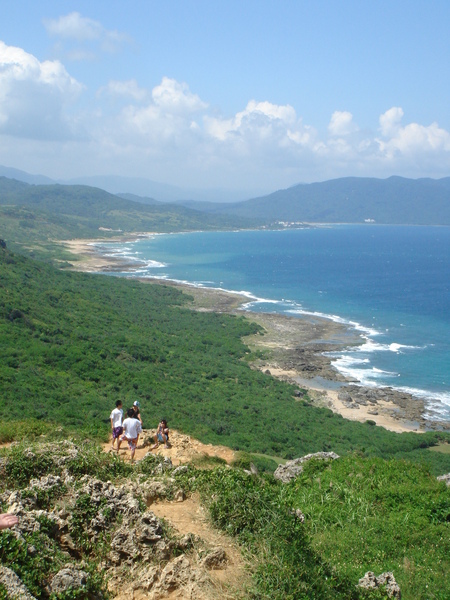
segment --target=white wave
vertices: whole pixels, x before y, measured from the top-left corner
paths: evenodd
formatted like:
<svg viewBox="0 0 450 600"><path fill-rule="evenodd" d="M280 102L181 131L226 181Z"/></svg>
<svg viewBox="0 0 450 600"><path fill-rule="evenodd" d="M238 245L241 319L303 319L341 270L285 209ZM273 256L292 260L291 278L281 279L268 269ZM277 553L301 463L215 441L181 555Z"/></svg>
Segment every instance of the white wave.
<svg viewBox="0 0 450 600"><path fill-rule="evenodd" d="M293 314L299 314L318 317L328 319L341 324L349 326L356 330L361 332L369 336L381 335L381 333L377 330L363 325L357 322L346 319L337 315L329 314L316 311L309 311L304 309L298 308L300 309L293 309L286 311Z"/></svg>

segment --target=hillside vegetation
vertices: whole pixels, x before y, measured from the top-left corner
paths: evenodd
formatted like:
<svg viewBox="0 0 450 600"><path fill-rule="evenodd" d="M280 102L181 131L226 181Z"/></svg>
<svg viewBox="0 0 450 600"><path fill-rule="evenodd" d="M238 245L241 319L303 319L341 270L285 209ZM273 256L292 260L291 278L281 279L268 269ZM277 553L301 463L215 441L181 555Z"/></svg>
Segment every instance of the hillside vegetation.
<svg viewBox="0 0 450 600"><path fill-rule="evenodd" d="M168 232L177 231L189 231L201 229L223 229L251 227L256 221L240 217L207 214L181 206L160 203L152 205L144 204L116 196L97 188L79 185L33 185L0 176L0 216L2 223L1 236L19 249L19 244L40 244L57 239L100 237L109 237L119 233L142 231Z"/></svg>
<svg viewBox="0 0 450 600"><path fill-rule="evenodd" d="M443 433L396 434L371 425L347 421L330 410L313 407L307 401L294 398L294 387L249 367L247 362L253 358L241 339L259 330L258 326L242 317L194 311L188 308L189 298L174 288L96 275L59 271L52 267L12 253L4 248L0 250L0 338L2 358L0 372L2 404L10 419L20 421L25 417L89 429L101 436L107 434L109 413L119 397L127 406L140 399L148 427L156 424L163 413L175 427L206 442L224 444L232 448L288 458L315 451L330 450L343 454L353 451L384 457L400 456L427 462L438 475L450 470L450 455L428 451L428 447L447 437ZM9 428L9 436L14 438L14 431Z"/></svg>

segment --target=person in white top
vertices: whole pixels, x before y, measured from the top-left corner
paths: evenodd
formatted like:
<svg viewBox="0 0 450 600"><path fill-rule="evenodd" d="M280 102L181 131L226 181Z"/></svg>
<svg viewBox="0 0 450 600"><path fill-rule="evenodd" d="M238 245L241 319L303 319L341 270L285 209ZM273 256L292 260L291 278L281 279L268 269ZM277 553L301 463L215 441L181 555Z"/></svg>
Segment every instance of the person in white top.
<svg viewBox="0 0 450 600"><path fill-rule="evenodd" d="M123 420L123 416L122 401L117 400L116 404L116 408L112 411L110 416L112 435L112 449L115 450L114 443L117 439L117 446L119 442L118 440L119 436L123 433L123 426L122 424Z"/></svg>
<svg viewBox="0 0 450 600"><path fill-rule="evenodd" d="M139 420L134 417L134 413L133 409L127 409L127 418L123 422L123 434L119 438L118 444L117 451L119 451L122 441L127 441L129 448L131 452L131 461L133 461L135 453L139 438L139 435L142 431L142 426Z"/></svg>

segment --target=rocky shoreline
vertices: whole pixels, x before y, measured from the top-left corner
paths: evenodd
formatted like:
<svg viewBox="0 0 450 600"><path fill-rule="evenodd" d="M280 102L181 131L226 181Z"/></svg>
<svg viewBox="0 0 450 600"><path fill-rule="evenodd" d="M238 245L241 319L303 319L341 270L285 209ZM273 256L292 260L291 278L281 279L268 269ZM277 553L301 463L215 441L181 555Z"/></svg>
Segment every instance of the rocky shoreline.
<svg viewBox="0 0 450 600"><path fill-rule="evenodd" d="M425 414L430 412L424 400L389 387L380 388L364 387L345 377L334 368L328 352L334 352L363 343L360 335L349 327L325 318L308 315L292 317L277 314L249 312L242 307L249 299L239 294L211 288L201 288L164 280L142 278L142 282L176 286L192 297L192 308L200 311L223 312L242 315L260 324L265 334L248 337L245 341L252 349L264 351L264 359L255 360L252 367L268 372L274 376L296 384L307 393L313 404L330 408L349 420L369 421L396 432L438 430L450 430L450 423L426 418ZM71 265L77 270L89 272L110 272L132 270L136 269L136 264L125 260L121 257L105 256L93 244L102 240L72 240L63 244L77 257Z"/></svg>

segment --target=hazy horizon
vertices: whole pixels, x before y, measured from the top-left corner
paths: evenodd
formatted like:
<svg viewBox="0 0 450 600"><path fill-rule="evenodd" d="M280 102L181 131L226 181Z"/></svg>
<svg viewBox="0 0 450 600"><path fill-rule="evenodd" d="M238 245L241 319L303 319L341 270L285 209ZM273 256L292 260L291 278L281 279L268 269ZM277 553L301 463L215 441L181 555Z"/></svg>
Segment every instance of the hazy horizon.
<svg viewBox="0 0 450 600"><path fill-rule="evenodd" d="M431 5L400 0L396 2L361 3L356 0L283 3L267 0L212 4L203 0L169 0L163 3L137 1L130 6L116 0L107 3L16 0L3 6L0 27L0 164L59 180L113 175L123 177L142 178L188 190L216 190L246 198L297 185L351 176L385 178L392 176L441 178L450 174L450 83L448 75L450 3L438 0Z"/></svg>

